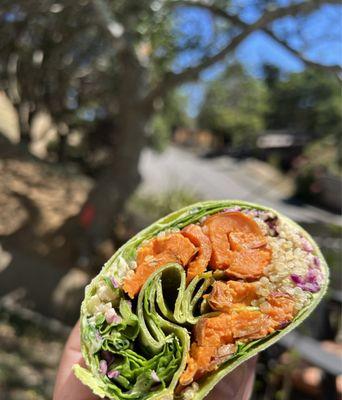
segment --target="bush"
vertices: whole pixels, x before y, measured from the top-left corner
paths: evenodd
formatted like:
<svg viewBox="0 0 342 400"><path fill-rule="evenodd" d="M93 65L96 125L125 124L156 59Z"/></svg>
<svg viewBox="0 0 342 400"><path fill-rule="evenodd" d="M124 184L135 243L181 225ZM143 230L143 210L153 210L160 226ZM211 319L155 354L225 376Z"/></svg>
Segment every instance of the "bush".
<svg viewBox="0 0 342 400"><path fill-rule="evenodd" d="M311 143L305 150L303 154L295 161L294 168L296 187L296 195L307 201L319 201L322 190L319 182L321 178L328 175L333 176L341 176L341 162L338 143L336 143L335 137L329 136Z"/></svg>

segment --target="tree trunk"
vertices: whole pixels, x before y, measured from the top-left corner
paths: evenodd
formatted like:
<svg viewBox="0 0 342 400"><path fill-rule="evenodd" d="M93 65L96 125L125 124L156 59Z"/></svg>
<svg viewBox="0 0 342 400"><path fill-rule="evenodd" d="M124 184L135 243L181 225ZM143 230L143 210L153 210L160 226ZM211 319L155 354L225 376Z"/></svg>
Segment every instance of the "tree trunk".
<svg viewBox="0 0 342 400"><path fill-rule="evenodd" d="M62 163L65 161L66 155L66 136L62 135L59 135L59 140L58 144L57 157L58 163Z"/></svg>
<svg viewBox="0 0 342 400"><path fill-rule="evenodd" d="M68 129L66 125L64 124L59 124L57 125L58 129L58 136L57 155L57 159L58 163L62 163L65 162L66 158L67 146L67 141Z"/></svg>
<svg viewBox="0 0 342 400"><path fill-rule="evenodd" d="M112 234L116 218L123 208L127 200L135 190L140 180L138 169L138 164L141 152L146 142L145 131L150 112L142 107L141 95L141 89L144 85L144 72L132 53L125 50L119 59L121 63L121 78L119 84L119 93L118 97L119 109L117 123L117 130L115 134L115 143L112 148L111 164L97 177L95 185L91 191L85 204L79 216L79 222L85 231L87 240L87 253L96 251L97 247Z"/></svg>
<svg viewBox="0 0 342 400"><path fill-rule="evenodd" d="M24 103L15 108L17 108L17 110L19 123L20 137L20 143L24 148L28 148L29 145L31 141L31 126L34 114L34 113L31 109L30 105L28 103Z"/></svg>
<svg viewBox="0 0 342 400"><path fill-rule="evenodd" d="M144 131L146 121L143 116L138 116L129 109L121 116L122 123L117 134L118 138L118 142L112 150L113 159L109 166L97 177L95 185L91 191L80 215L81 221L91 242L95 247L110 236L116 216L120 213L126 201L134 191L140 181L140 177L138 171L138 165L140 154L145 142ZM82 221L85 213L92 216Z"/></svg>

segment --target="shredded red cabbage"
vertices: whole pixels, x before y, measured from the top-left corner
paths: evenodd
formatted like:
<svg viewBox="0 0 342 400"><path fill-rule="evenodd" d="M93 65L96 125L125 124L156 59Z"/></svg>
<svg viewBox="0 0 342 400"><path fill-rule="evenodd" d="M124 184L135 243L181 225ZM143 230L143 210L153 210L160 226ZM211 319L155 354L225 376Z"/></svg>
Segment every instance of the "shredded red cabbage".
<svg viewBox="0 0 342 400"><path fill-rule="evenodd" d="M121 373L117 370L112 370L110 371L109 371L107 375L110 379L115 378L117 378L120 374Z"/></svg>
<svg viewBox="0 0 342 400"><path fill-rule="evenodd" d="M304 277L300 276L296 274L292 274L291 277L292 281L299 287L304 290L307 291L314 293L320 290L320 285L318 281L320 277L320 271L316 271L318 270L314 268L309 268L307 275Z"/></svg>
<svg viewBox="0 0 342 400"><path fill-rule="evenodd" d="M315 256L313 260L313 261L315 267L320 267L321 263L319 257Z"/></svg>
<svg viewBox="0 0 342 400"><path fill-rule="evenodd" d="M111 282L112 283L114 288L118 288L119 286L119 284L117 280L113 277L110 278Z"/></svg>
<svg viewBox="0 0 342 400"><path fill-rule="evenodd" d="M310 242L306 239L302 237L301 241L302 243L302 248L304 251L312 253L314 250L314 249Z"/></svg>

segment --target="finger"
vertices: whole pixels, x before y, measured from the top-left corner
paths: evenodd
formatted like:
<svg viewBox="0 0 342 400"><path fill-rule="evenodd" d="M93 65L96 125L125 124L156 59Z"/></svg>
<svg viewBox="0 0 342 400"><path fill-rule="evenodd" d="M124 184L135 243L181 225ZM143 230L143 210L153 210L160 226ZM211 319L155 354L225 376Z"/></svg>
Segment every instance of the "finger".
<svg viewBox="0 0 342 400"><path fill-rule="evenodd" d="M219 399L230 400L248 400L252 393L254 383L255 373L255 369L257 357L253 357L253 358L245 362L238 367L230 373L223 379L219 382L206 398L206 400L215 400Z"/></svg>
<svg viewBox="0 0 342 400"><path fill-rule="evenodd" d="M53 400L93 400L98 399L90 390L90 389L83 385L75 376L72 370L73 365L78 364L84 366L84 362L81 354L80 345L80 331L79 320L71 332L71 333L65 346L60 363L56 379Z"/></svg>

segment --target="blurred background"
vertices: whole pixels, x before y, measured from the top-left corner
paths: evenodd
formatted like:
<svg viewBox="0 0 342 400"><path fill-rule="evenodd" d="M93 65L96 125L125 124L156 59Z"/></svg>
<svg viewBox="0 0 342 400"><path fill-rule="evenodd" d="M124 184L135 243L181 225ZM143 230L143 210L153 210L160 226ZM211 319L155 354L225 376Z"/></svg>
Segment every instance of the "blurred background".
<svg viewBox="0 0 342 400"><path fill-rule="evenodd" d="M164 214L201 199L235 198L272 206L302 224L318 241L330 265L332 278L328 296L306 324L260 355L253 399L338 399L342 392L340 309L342 300L341 283L341 155L342 105L341 100L342 10L337 1L227 0L68 0L57 2L50 0L2 0L0 7L0 400L50 399L61 350L70 328L76 322L84 287L116 249L136 232Z"/></svg>

